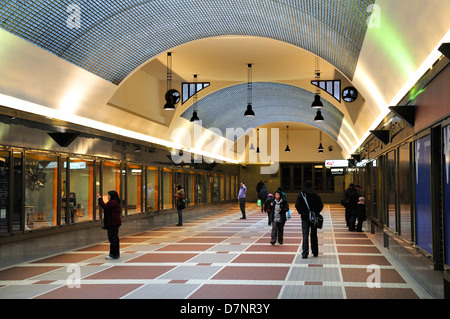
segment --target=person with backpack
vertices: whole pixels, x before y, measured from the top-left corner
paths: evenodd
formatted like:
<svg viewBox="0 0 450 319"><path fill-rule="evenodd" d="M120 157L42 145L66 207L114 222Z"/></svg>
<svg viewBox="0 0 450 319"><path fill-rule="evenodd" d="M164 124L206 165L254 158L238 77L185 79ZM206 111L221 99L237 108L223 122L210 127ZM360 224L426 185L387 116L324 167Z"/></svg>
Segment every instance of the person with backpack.
<svg viewBox="0 0 450 319"><path fill-rule="evenodd" d="M311 240L311 250L314 256L317 257L319 252L318 250L318 246L317 227L311 224L309 220L309 212L311 211L319 215L323 208L323 203L320 196L315 192L313 190L313 185L311 181L307 180L304 184L304 188L302 192L300 192L297 198L295 206L298 212L301 216L302 222L302 233L303 237L302 246L302 258L308 258L309 252L309 236Z"/></svg>

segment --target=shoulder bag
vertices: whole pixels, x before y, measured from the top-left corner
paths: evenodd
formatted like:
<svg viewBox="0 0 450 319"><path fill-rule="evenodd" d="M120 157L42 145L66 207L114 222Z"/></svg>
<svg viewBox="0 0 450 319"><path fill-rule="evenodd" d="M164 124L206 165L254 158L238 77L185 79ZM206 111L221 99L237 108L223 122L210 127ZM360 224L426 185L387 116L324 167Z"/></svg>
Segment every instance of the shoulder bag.
<svg viewBox="0 0 450 319"><path fill-rule="evenodd" d="M302 191L301 193L306 205L309 212L308 215L308 219L312 226L317 228L320 229L322 228L323 224L323 216L320 215L320 213L316 213L310 210L306 196Z"/></svg>

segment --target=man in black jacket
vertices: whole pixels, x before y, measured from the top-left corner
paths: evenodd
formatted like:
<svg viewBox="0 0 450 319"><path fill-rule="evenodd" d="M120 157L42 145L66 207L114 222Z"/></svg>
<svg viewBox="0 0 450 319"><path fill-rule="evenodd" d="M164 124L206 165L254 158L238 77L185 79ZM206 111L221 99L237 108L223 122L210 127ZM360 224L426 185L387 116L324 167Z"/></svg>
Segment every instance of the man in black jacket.
<svg viewBox="0 0 450 319"><path fill-rule="evenodd" d="M298 195L295 206L298 212L301 216L302 222L302 231L303 235L302 248L302 258L308 258L309 252L309 234L311 238L311 251L316 258L318 255L318 245L317 228L312 225L309 221L309 212L310 210L318 214L322 211L323 207L323 203L319 195L312 190L313 183L308 179L304 184L304 190ZM304 195L308 203L308 206L305 202Z"/></svg>

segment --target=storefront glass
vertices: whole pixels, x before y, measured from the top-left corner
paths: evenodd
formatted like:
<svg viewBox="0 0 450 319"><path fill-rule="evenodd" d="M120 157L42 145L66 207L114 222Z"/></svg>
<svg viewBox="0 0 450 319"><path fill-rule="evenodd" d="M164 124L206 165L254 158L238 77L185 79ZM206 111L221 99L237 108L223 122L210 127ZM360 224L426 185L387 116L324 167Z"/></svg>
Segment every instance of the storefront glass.
<svg viewBox="0 0 450 319"><path fill-rule="evenodd" d="M25 158L25 230L32 230L54 226L56 225L57 217L57 180L58 158L56 155L49 153L27 152Z"/></svg>

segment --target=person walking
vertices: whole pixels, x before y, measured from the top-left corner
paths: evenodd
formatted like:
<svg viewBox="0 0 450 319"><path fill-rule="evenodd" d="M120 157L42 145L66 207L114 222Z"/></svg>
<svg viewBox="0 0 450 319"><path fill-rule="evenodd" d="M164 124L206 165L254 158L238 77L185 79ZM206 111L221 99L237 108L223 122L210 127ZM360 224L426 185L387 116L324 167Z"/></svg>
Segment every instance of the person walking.
<svg viewBox="0 0 450 319"><path fill-rule="evenodd" d="M283 197L280 191L275 192L275 196L274 200L271 204L270 216L270 220L272 225L271 240L270 242L273 246L278 238L278 244L283 245L283 240L284 226L287 219L286 214L289 209L289 206L287 202Z"/></svg>
<svg viewBox="0 0 450 319"><path fill-rule="evenodd" d="M359 198L358 189L361 187L358 185L354 185L353 188L349 189L349 191L347 194L347 204L346 209L348 209L348 219L349 217L348 223L349 231L355 231L355 227L357 216L357 205Z"/></svg>
<svg viewBox="0 0 450 319"><path fill-rule="evenodd" d="M323 203L320 196L312 189L313 185L311 181L307 180L304 184L304 188L302 192L300 192L296 200L295 206L298 212L301 216L302 222L302 233L303 237L302 244L302 258L308 258L309 252L309 236L311 240L311 250L314 256L317 257L319 252L318 250L318 246L317 227L313 226L309 221L309 212L310 210L318 214L322 211L323 207Z"/></svg>
<svg viewBox="0 0 450 319"><path fill-rule="evenodd" d="M185 195L183 187L181 185L177 185L176 188L177 190L174 196L175 196L176 200L176 205L178 216L178 224L175 226L182 226L183 220L183 214L182 212L185 207Z"/></svg>
<svg viewBox="0 0 450 319"><path fill-rule="evenodd" d="M245 182L241 182L241 186L238 193L238 197L237 197L239 202L242 215L243 216L239 219L246 219L245 205L246 201L246 194L247 188L244 183Z"/></svg>
<svg viewBox="0 0 450 319"><path fill-rule="evenodd" d="M357 219L358 223L356 229L357 232L363 232L362 229L363 221L367 220L366 219L366 209L365 198L363 197L359 197L359 200L357 204L357 210L356 208L357 215Z"/></svg>
<svg viewBox="0 0 450 319"><path fill-rule="evenodd" d="M98 203L103 209L103 213L104 225L107 231L108 240L110 243L110 252L106 259L111 260L120 258L120 242L118 234L121 223L121 209L120 200L119 196L117 192L112 190L108 192L108 199L107 203L104 202L102 197L99 194Z"/></svg>
<svg viewBox="0 0 450 319"><path fill-rule="evenodd" d="M271 205L273 202L274 198L273 194L269 193L266 200L264 203L264 210L267 214L268 218L268 225L271 225L271 216L270 218L271 212Z"/></svg>
<svg viewBox="0 0 450 319"><path fill-rule="evenodd" d="M260 200L261 204L261 212L264 212L264 204L268 196L268 191L266 185L263 185L260 191L259 190L258 199Z"/></svg>

